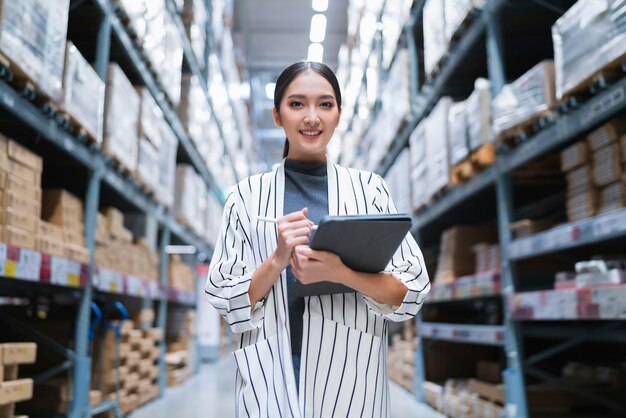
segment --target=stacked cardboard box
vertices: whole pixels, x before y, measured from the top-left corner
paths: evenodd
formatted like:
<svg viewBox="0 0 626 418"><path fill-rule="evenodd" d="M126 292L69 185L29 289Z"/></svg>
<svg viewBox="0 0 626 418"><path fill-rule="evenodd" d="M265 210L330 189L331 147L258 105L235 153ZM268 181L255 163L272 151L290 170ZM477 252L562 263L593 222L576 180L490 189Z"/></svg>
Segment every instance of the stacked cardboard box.
<svg viewBox="0 0 626 418"><path fill-rule="evenodd" d="M388 353L389 377L394 381L407 390L413 392L413 381L415 370L415 353L417 341L415 337L415 324L413 320L403 322L404 330L403 334L397 334L392 337L392 344L389 348Z"/></svg>
<svg viewBox="0 0 626 418"><path fill-rule="evenodd" d="M190 291L195 291L195 283L194 274L192 268L181 260L180 256L176 254L172 254L170 257L169 268L169 286L176 289Z"/></svg>
<svg viewBox="0 0 626 418"><path fill-rule="evenodd" d="M38 246L39 221L41 208L41 187L42 159L38 156L17 143L0 135L0 241L15 246L36 250Z"/></svg>
<svg viewBox="0 0 626 418"><path fill-rule="evenodd" d="M472 248L476 255L475 268L475 273L480 273L492 271L500 269L501 255L499 244L479 243L472 247Z"/></svg>
<svg viewBox="0 0 626 418"><path fill-rule="evenodd" d="M42 225L39 231L41 243L40 249L43 253L58 248L64 249L65 254L56 254L59 255L64 255L71 259L84 263L89 263L89 254L86 247L83 205L82 201L67 191L62 189L47 189L43 191L42 208ZM59 227L63 239L59 240Z"/></svg>
<svg viewBox="0 0 626 418"><path fill-rule="evenodd" d="M0 417L5 417L9 418L14 417L16 402L20 402L28 400L33 397L33 379L18 379L18 367L22 364L30 364L35 363L36 358L37 346L35 343L6 343L0 345Z"/></svg>
<svg viewBox="0 0 626 418"><path fill-rule="evenodd" d="M470 96L466 99L466 110L468 125L468 136L470 152L475 150L482 146L492 141L491 130L491 104L490 81L480 78L474 82L474 89Z"/></svg>
<svg viewBox="0 0 626 418"><path fill-rule="evenodd" d="M187 164L178 164L176 171L176 196L174 212L178 220L186 224L200 236L204 235L206 230L206 213L208 193L206 184L196 172L193 167Z"/></svg>
<svg viewBox="0 0 626 418"><path fill-rule="evenodd" d="M108 76L106 88L105 113L103 152L118 161L121 166L132 173L136 169L138 158L138 144L137 129L139 121L140 99L135 89L118 64L110 63L108 70Z"/></svg>
<svg viewBox="0 0 626 418"><path fill-rule="evenodd" d="M174 203L174 199L176 176L176 159L178 144L178 139L170 126L166 123L164 119L159 119L158 125L161 136L161 144L159 149L160 153L159 164L159 185L156 192L158 200L168 208L172 208Z"/></svg>
<svg viewBox="0 0 626 418"><path fill-rule="evenodd" d="M192 372L192 366L196 354L193 342L196 333L195 312L190 309L183 309L170 312L166 329L168 333L167 338L167 353L165 358L168 371L168 387L177 386L190 376Z"/></svg>
<svg viewBox="0 0 626 418"><path fill-rule="evenodd" d="M140 88L138 91L141 100L140 109L140 115L138 127L138 139L139 137L137 168L135 173L143 184L145 185L156 194L159 187L159 172L161 156L160 155L162 139L162 135L159 127L163 120L163 114L151 94L147 88Z"/></svg>
<svg viewBox="0 0 626 418"><path fill-rule="evenodd" d="M18 410L31 416L36 416L65 415L69 413L71 404L73 397L73 387L69 378L65 377L57 377L37 384L35 388L33 398L23 404L18 405ZM93 408L103 402L102 393L98 390L90 390L89 395L89 403Z"/></svg>
<svg viewBox="0 0 626 418"><path fill-rule="evenodd" d="M52 3L45 0L27 0L23 1L0 1L0 52L10 60L20 71L14 71L18 77L22 71L42 92L56 103L61 99L65 43L67 31L69 8L70 0L61 0Z"/></svg>
<svg viewBox="0 0 626 418"><path fill-rule="evenodd" d="M426 149L426 121L424 120L417 125L409 138L410 158L411 168L410 183L414 185L411 190L412 200L412 207L414 210L419 209L426 204L429 198L428 187Z"/></svg>
<svg viewBox="0 0 626 418"><path fill-rule="evenodd" d="M469 153L469 145L468 122L466 109L467 105L465 101L461 101L451 105L448 117L448 125L450 145L450 164L455 165L466 159Z"/></svg>
<svg viewBox="0 0 626 418"><path fill-rule="evenodd" d="M62 106L99 146L102 142L104 117L104 104L105 84L91 66L72 43L68 42L66 47L65 66L63 80Z"/></svg>
<svg viewBox="0 0 626 418"><path fill-rule="evenodd" d="M449 144L448 119L449 110L452 103L451 97L442 97L433 109L427 119L425 127L426 143L427 185L429 198L440 191L449 183L450 175Z"/></svg>
<svg viewBox="0 0 626 418"><path fill-rule="evenodd" d="M620 144L620 137L626 133L626 120L618 119L609 122L589 134L585 141L581 141L565 149L561 154L561 169L566 174L568 199L567 204L568 220L574 221L594 216L598 214L621 208L626 205L626 197L623 162L623 155Z"/></svg>
<svg viewBox="0 0 626 418"><path fill-rule="evenodd" d="M443 232L441 240L439 259L434 282L440 284L453 282L458 278L476 273L476 257L472 247L479 243L492 243L496 241L497 237L497 232L495 228L491 226L455 226Z"/></svg>

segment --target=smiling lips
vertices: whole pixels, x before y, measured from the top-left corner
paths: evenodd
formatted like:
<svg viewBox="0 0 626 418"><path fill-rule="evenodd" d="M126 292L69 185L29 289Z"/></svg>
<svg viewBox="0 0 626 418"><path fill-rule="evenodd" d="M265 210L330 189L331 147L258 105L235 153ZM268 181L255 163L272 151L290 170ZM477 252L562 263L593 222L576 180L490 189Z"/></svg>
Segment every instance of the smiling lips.
<svg viewBox="0 0 626 418"><path fill-rule="evenodd" d="M311 138L315 138L319 136L322 132L323 131L300 131L300 132L303 136Z"/></svg>

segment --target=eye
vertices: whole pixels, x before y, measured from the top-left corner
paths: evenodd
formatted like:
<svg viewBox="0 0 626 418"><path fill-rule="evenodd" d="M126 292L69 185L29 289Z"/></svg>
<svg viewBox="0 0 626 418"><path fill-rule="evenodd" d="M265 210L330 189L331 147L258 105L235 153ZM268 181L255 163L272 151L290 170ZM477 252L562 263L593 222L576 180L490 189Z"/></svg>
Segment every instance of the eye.
<svg viewBox="0 0 626 418"><path fill-rule="evenodd" d="M289 105L290 107L295 108L302 107L303 105L304 104L298 101L292 101L294 102L290 102Z"/></svg>
<svg viewBox="0 0 626 418"><path fill-rule="evenodd" d="M332 102L325 102L321 104L322 107L330 109L330 108L334 107L334 103Z"/></svg>

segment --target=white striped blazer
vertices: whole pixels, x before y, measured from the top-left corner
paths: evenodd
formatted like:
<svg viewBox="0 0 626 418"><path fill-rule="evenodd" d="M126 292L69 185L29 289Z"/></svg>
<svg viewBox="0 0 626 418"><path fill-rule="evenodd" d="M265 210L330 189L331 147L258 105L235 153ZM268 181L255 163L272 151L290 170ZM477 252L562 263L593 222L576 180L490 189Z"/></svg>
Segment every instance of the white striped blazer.
<svg viewBox="0 0 626 418"><path fill-rule="evenodd" d="M303 319L302 359L298 394L293 369L289 333L285 270L266 296L252 308L248 293L251 278L255 270L277 247L277 233L275 224L254 221L257 216L279 217L283 215L284 181L284 161L271 172L249 177L233 187L226 201L221 229L210 266L205 292L210 303L220 312L235 334L236 348L234 355L237 366L236 391L237 417L298 418L321 417L389 417L390 411L387 366L387 320L402 321L415 316L430 288L428 277L421 252L412 236L408 234L385 271L392 274L406 285L409 290L401 306L384 305L358 293L306 297ZM383 178L377 175L328 163L328 202L330 215L381 213L396 213Z"/></svg>

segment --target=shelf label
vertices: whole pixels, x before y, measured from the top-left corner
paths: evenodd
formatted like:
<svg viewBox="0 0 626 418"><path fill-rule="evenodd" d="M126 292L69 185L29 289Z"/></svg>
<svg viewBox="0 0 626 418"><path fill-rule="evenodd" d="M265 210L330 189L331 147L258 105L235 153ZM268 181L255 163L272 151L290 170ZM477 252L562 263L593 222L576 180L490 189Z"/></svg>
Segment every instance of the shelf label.
<svg viewBox="0 0 626 418"><path fill-rule="evenodd" d="M586 124L597 118L603 114L622 104L626 97L624 90L624 86L616 89L611 90L593 103L590 108L589 111L581 115L581 120L583 124Z"/></svg>
<svg viewBox="0 0 626 418"><path fill-rule="evenodd" d="M50 280L51 284L67 286L68 284L67 263L67 259L56 256L50 256Z"/></svg>
<svg viewBox="0 0 626 418"><path fill-rule="evenodd" d="M123 275L120 273L102 269L99 272L99 279L98 288L104 291L119 293L123 292Z"/></svg>
<svg viewBox="0 0 626 418"><path fill-rule="evenodd" d="M67 282L68 286L75 287L80 287L81 284L80 281L83 269L81 263L71 260L66 260L66 268Z"/></svg>
<svg viewBox="0 0 626 418"><path fill-rule="evenodd" d="M596 219L592 222L592 234L594 238L600 238L614 234L620 232L626 231L626 211L621 211L621 212L613 214L607 216L603 216Z"/></svg>
<svg viewBox="0 0 626 418"><path fill-rule="evenodd" d="M7 248L6 244L2 243L0 243L0 276L8 276L5 272L5 266L7 259Z"/></svg>
<svg viewBox="0 0 626 418"><path fill-rule="evenodd" d="M133 296L142 297L146 296L146 290L145 285L143 280L137 277L133 276L126 276L126 293Z"/></svg>
<svg viewBox="0 0 626 418"><path fill-rule="evenodd" d="M575 227L572 225L569 225L562 227L546 233L541 237L541 247L545 250L549 250L558 248L566 245L576 240Z"/></svg>
<svg viewBox="0 0 626 418"><path fill-rule="evenodd" d="M27 249L20 249L19 256L19 260L16 265L15 276L21 279L32 281L38 281L40 277L41 261L41 253Z"/></svg>

